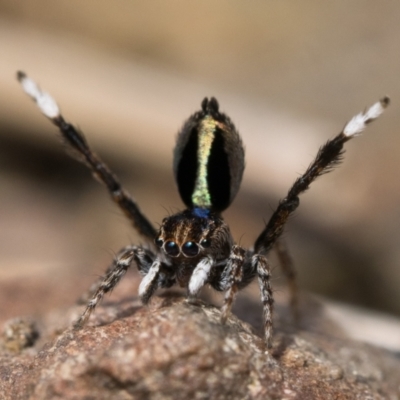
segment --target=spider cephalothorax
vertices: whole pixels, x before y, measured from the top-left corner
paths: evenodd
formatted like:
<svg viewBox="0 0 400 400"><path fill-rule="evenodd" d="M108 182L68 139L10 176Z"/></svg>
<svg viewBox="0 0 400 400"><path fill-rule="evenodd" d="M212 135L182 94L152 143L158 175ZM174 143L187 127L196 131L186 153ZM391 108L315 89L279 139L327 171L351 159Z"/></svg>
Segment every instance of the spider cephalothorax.
<svg viewBox="0 0 400 400"><path fill-rule="evenodd" d="M23 73L19 71L18 79L27 93L34 99L41 110L60 130L65 141L89 167L97 178L105 184L112 198L130 219L140 234L154 244L152 248L130 245L121 250L92 292L84 312L74 326L78 328L83 326L96 306L107 292L113 289L130 266L134 263L143 277L139 289L139 295L143 303L147 303L158 288L168 288L175 284L187 288L189 300L195 298L202 287L207 284L217 290L226 292L221 317L223 321L227 318L236 293L257 277L264 311L264 325L266 346L271 347L273 298L270 283L270 267L266 257L270 249L275 247L283 263L283 269L289 280L292 307L296 306L296 295L294 273L282 245L278 240L288 218L299 205L299 197L317 177L333 169L341 159L344 143L362 132L367 124L378 117L389 103L389 99L385 97L364 112L354 116L339 134L320 148L315 159L303 175L296 180L284 199L280 202L263 231L259 234L253 249L246 250L235 243L228 226L220 215L232 202L240 186L244 168L244 151L241 139L235 127L227 115L219 111L219 105L215 98L202 100L201 110L192 115L185 123L178 136L174 154L174 172L180 195L187 209L164 219L158 233L128 193L124 190L116 177L89 147L83 135L72 125L64 120L55 101Z"/></svg>
<svg viewBox="0 0 400 400"><path fill-rule="evenodd" d="M174 263L179 263L184 262L194 264L201 258L212 255L218 260L224 259L229 255L233 240L228 225L217 214L211 213L204 215L199 215L198 209L191 209L171 216L164 219L161 226L158 237L156 238L155 243Z"/></svg>

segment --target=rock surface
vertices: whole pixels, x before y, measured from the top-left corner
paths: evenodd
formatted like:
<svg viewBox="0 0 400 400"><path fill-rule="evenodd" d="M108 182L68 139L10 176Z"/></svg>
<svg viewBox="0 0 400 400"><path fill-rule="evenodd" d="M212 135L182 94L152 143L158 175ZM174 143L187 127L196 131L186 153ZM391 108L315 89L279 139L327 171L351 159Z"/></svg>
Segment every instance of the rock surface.
<svg viewBox="0 0 400 400"><path fill-rule="evenodd" d="M224 326L220 322L220 309L201 302L189 304L179 295L169 295L162 297L155 297L149 307L142 307L137 299L127 299L103 305L97 310L88 326L78 332L68 328L83 308L79 307L48 313L34 325L30 319L24 324L22 318L8 322L3 330L3 348L0 358L0 387L1 399L238 399L400 399L400 357L394 353L344 338L331 327L331 333L301 330L292 333L279 322L271 352L266 352L260 337L254 333L252 327L232 315ZM20 335L21 329L10 330L10 327L35 327L41 335L32 347L21 348L30 344L25 335ZM15 330L14 346L5 346Z"/></svg>

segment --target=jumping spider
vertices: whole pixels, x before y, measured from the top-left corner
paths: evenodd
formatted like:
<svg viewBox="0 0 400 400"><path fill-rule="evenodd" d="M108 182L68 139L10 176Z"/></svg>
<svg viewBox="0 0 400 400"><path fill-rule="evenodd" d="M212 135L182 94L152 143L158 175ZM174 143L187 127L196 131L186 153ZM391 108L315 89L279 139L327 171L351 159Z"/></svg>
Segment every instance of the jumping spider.
<svg viewBox="0 0 400 400"><path fill-rule="evenodd" d="M173 169L180 195L187 209L164 219L158 232L143 214L136 203L111 171L89 147L82 133L64 119L55 100L22 72L18 72L17 76L25 92L34 99L43 114L57 126L67 144L73 149L80 160L86 163L96 178L105 184L112 198L131 221L138 232L152 243L152 247L129 245L120 251L92 294L84 312L74 326L82 327L105 294L114 288L133 262L143 276L139 289L139 295L143 304L147 303L158 288L168 288L175 284L187 288L189 300L195 298L202 287L208 284L218 291L226 291L222 311L222 320L226 319L237 291L244 288L257 276L259 284L263 309L265 340L267 347L271 347L273 298L270 283L270 266L266 255L275 245L283 260L285 253L278 241L288 217L295 211L299 204L299 197L317 177L334 169L341 161L344 143L361 133L369 122L377 118L389 104L389 98L385 97L363 112L353 117L345 126L341 133L323 145L304 174L297 178L284 199L280 201L268 223L255 242L254 249L247 250L235 244L228 226L220 215L231 203L239 189L244 169L244 151L242 141L233 123L227 115L219 111L219 104L215 98L205 98L201 104L201 110L193 114L184 124L178 135L174 155ZM284 268L292 289L292 303L295 303L295 288L294 271L290 268Z"/></svg>

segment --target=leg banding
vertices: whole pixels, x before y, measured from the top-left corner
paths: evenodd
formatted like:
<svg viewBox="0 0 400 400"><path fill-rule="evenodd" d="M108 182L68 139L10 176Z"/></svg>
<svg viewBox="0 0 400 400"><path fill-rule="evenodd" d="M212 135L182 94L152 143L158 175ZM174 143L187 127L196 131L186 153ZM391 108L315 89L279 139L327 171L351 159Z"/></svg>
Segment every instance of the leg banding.
<svg viewBox="0 0 400 400"><path fill-rule="evenodd" d="M78 329L85 325L91 314L102 299L106 293L110 292L119 282L133 262L136 261L138 265L138 269L146 269L148 265L140 266L140 260L143 259L143 253L147 250L134 246L129 246L120 251L107 271L105 275L101 280L96 289L92 287L93 293L88 302L85 310L81 316L74 325L74 329Z"/></svg>
<svg viewBox="0 0 400 400"><path fill-rule="evenodd" d="M225 322L230 313L233 302L239 289L239 285L243 279L243 267L245 260L245 250L238 246L234 245L231 252L226 268L226 272L222 274L226 276L226 290L224 299L224 303L222 307L221 314L221 321Z"/></svg>
<svg viewBox="0 0 400 400"><path fill-rule="evenodd" d="M257 268L258 279L263 309L264 328L265 340L267 348L271 348L271 344L273 329L273 325L272 321L273 313L273 300L272 291L270 283L270 276L271 276L269 263L265 256L259 255L257 254L253 256L252 261L253 265Z"/></svg>

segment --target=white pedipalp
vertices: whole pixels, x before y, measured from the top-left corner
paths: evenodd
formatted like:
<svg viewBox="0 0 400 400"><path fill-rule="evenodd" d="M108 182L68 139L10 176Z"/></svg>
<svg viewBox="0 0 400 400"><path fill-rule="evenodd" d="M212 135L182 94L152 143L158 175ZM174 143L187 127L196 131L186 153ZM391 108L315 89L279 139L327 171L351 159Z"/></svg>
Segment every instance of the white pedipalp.
<svg viewBox="0 0 400 400"><path fill-rule="evenodd" d="M143 278L139 286L139 288L138 293L140 297L142 297L146 294L160 270L160 265L161 265L159 260L155 260L150 268L148 272Z"/></svg>
<svg viewBox="0 0 400 400"><path fill-rule="evenodd" d="M197 265L193 272L189 282L188 289L190 295L196 295L199 291L205 284L210 274L211 268L214 265L213 260L210 256L201 260Z"/></svg>

